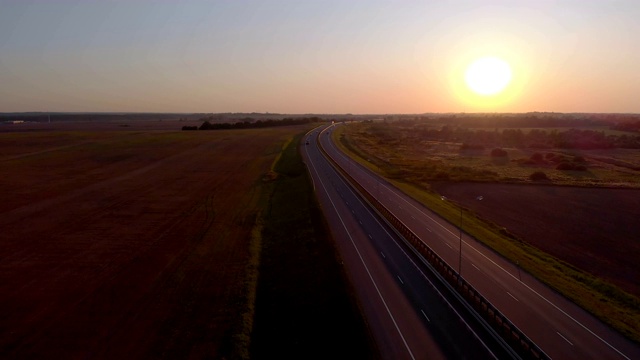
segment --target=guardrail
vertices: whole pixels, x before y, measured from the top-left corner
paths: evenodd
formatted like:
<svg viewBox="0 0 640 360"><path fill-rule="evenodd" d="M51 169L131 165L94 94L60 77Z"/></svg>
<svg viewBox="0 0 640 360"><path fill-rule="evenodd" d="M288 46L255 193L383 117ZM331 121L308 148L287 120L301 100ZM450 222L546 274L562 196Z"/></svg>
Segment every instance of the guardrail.
<svg viewBox="0 0 640 360"><path fill-rule="evenodd" d="M328 154L319 141L319 148L324 155L347 180L355 190L377 210L379 214L391 224L396 230L445 280L449 285L459 293L462 297L494 330L518 355L525 359L551 359L548 355L542 350L479 292L440 257L423 241L389 210L372 194L361 185Z"/></svg>

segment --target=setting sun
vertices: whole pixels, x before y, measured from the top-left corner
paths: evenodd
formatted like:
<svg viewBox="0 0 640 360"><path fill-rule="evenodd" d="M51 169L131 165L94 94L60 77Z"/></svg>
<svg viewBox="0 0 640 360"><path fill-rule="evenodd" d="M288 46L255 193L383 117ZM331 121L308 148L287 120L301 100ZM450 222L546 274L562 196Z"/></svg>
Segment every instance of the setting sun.
<svg viewBox="0 0 640 360"><path fill-rule="evenodd" d="M489 96L497 94L504 90L510 82L512 77L511 68L508 63L501 59L494 57L483 57L478 59L468 66L465 72L465 81L470 90L480 95Z"/></svg>

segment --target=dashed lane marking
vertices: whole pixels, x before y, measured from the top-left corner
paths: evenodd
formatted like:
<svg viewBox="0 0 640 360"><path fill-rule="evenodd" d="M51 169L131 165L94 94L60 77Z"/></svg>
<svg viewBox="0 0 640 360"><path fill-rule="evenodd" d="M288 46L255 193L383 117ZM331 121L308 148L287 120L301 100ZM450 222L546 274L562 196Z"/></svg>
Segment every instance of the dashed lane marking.
<svg viewBox="0 0 640 360"><path fill-rule="evenodd" d="M420 310L422 314L426 319L426 320L430 322L430 319L429 318L422 309Z"/></svg>
<svg viewBox="0 0 640 360"><path fill-rule="evenodd" d="M574 344L561 334L562 333L557 332L558 335L568 343L572 346L574 346Z"/></svg>

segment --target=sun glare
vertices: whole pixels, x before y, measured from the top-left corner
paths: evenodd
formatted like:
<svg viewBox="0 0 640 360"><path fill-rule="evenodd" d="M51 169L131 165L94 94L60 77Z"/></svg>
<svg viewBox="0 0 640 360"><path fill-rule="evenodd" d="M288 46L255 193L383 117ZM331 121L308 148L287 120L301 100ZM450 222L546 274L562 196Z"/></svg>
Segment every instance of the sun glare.
<svg viewBox="0 0 640 360"><path fill-rule="evenodd" d="M511 68L508 63L501 59L494 57L484 57L474 61L472 64L467 67L465 74L465 81L470 90L482 96L489 96L497 94L504 90L510 83L512 76Z"/></svg>

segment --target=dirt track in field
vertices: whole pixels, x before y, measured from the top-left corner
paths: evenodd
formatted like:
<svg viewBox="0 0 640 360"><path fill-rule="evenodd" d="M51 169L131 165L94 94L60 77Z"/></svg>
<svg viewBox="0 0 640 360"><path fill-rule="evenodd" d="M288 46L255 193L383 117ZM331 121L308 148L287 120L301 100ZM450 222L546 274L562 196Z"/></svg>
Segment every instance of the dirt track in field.
<svg viewBox="0 0 640 360"><path fill-rule="evenodd" d="M0 182L0 301L0 358L156 358L219 357L229 353L233 328L241 311L249 234L255 219L259 184L285 140L302 128L278 128L242 131L181 132L127 131L97 136L90 132L75 136L75 147L65 135L56 145L56 133L44 148L36 142L22 148L2 149L0 159L3 176ZM19 141L4 141L0 146L21 146Z"/></svg>
<svg viewBox="0 0 640 360"><path fill-rule="evenodd" d="M640 189L618 189L547 186L470 183L437 183L432 186L437 192L461 203L481 216L505 227L512 233L550 254L590 273L606 279L632 294L640 297L640 265L638 261L640 257L640 193ZM479 195L483 196L482 202L474 199Z"/></svg>

